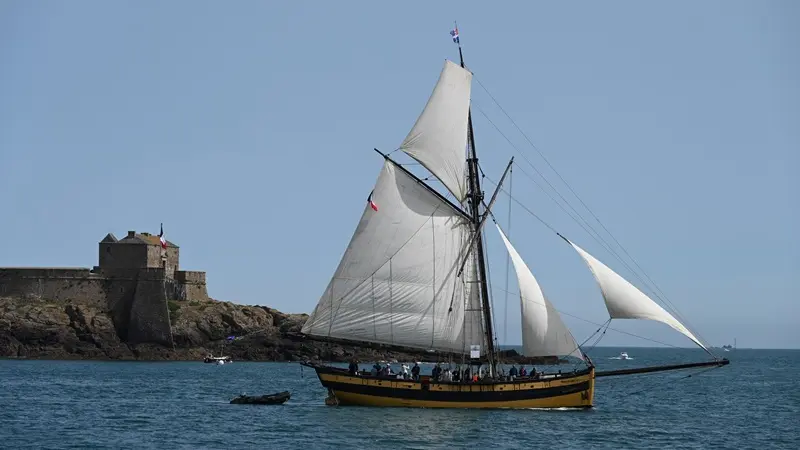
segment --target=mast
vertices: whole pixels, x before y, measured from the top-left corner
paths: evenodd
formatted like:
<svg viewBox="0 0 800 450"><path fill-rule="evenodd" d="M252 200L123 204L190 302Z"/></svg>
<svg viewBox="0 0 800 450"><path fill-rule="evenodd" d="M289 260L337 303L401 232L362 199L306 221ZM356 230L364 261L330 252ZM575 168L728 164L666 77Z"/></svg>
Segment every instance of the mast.
<svg viewBox="0 0 800 450"><path fill-rule="evenodd" d="M496 350L494 344L494 338L486 272L486 268L481 231L479 227L481 220L481 215L479 207L483 199L478 172L478 161L475 144L473 126L470 109L468 116L468 134L469 156L467 160L468 164L469 192L467 196L469 200L470 212L472 216L473 229L476 234L475 244L477 248L478 269L480 282L481 296L487 347L486 351L491 373L495 374L496 357ZM456 25L454 38L458 44L461 67L466 69Z"/></svg>

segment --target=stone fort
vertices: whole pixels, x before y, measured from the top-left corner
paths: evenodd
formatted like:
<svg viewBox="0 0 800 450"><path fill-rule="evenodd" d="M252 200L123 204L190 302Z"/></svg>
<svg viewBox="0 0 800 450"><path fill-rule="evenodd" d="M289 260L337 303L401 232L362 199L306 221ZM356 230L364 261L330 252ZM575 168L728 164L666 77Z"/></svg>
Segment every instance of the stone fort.
<svg viewBox="0 0 800 450"><path fill-rule="evenodd" d="M18 297L42 301L60 303L80 302L110 313L120 340L133 344L149 342L172 346L173 342L169 313L168 300L185 301L208 301L205 272L179 270L179 246L166 240L166 247L162 246L159 236L131 231L122 240L109 233L99 243L98 265L90 268L0 268L0 297Z"/></svg>

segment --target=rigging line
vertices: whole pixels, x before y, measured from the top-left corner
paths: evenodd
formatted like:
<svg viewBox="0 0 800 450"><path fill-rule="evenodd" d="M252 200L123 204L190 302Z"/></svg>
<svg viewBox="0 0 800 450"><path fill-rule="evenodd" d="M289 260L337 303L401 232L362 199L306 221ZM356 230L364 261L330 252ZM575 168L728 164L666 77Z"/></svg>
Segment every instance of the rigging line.
<svg viewBox="0 0 800 450"><path fill-rule="evenodd" d="M605 335L612 319L610 319L606 322L605 326L600 334L591 345L587 347L587 351L590 351L594 349L599 343Z"/></svg>
<svg viewBox="0 0 800 450"><path fill-rule="evenodd" d="M642 336L607 326L607 329L638 338L670 347L680 349L685 349L685 348ZM598 326L602 326L602 324L568 313L554 307L553 308L559 313L587 323ZM547 306L543 303L532 299L525 299L527 300L542 305ZM509 292L510 295L522 297L520 293ZM496 290L502 291L502 288L497 287Z"/></svg>
<svg viewBox="0 0 800 450"><path fill-rule="evenodd" d="M538 220L549 229L558 235L558 232L550 225L514 197L512 196L501 187L500 190L508 196L512 200L525 210L531 215ZM486 179L495 186L498 186L495 182L487 177ZM494 219L494 215L490 213L492 218Z"/></svg>
<svg viewBox="0 0 800 450"><path fill-rule="evenodd" d="M574 221L607 251L617 259L635 276L650 290L659 298L649 285L641 277L613 248L592 226L560 193L520 150L479 107L475 107L489 122L501 136L503 136L512 148L519 153L534 170L560 198L563 204L560 202L532 176L519 166L519 170L535 184L543 192L566 214ZM577 220L572 212L568 211L564 206L564 204L572 210L578 218Z"/></svg>
<svg viewBox="0 0 800 450"><path fill-rule="evenodd" d="M391 264L391 260L419 233L429 220L431 220L438 210L440 206L437 206L425 222L421 224L419 228L386 260ZM342 299L363 285L367 281L366 277L365 279L337 299L338 305L335 312L331 311L331 323L330 327L332 327L333 322L337 316L342 303ZM384 264L379 267L368 276L373 277L386 263L385 261ZM333 309L333 298L331 298L331 309ZM331 289L331 296L333 295L333 291ZM390 308L391 306L391 298L390 300ZM391 271L391 265L390 267L390 273ZM391 281L391 275L390 277L390 283Z"/></svg>
<svg viewBox="0 0 800 450"><path fill-rule="evenodd" d="M506 292L504 300L504 318L503 337L504 345L507 344L507 334L508 312L508 294L510 274L510 262L511 260L510 255L506 254L506 260L505 273L506 271L505 288ZM511 211L513 203L509 196L508 216L507 214L508 221L507 228L508 236L510 239L511 223ZM513 169L513 165L509 174L509 191L512 191Z"/></svg>
<svg viewBox="0 0 800 450"><path fill-rule="evenodd" d="M490 265L486 264L487 279L488 289L491 294L492 291L492 285L491 278ZM487 261L489 260L488 249L485 238L485 233L481 240L481 244L483 247L484 252L484 256ZM496 320L496 315L491 313L492 325L495 330L497 329ZM490 305L491 310L495 310L494 301L494 296L490 295ZM496 352L499 347L496 334L493 336ZM495 360L497 355L492 355Z"/></svg>
<svg viewBox="0 0 800 450"><path fill-rule="evenodd" d="M580 344L579 343L578 348L580 348L584 346L587 342L600 332L603 328L608 326L610 323L611 319L610 317L607 321L600 325L598 329L591 335L587 338Z"/></svg>
<svg viewBox="0 0 800 450"><path fill-rule="evenodd" d="M488 116L481 108L476 105L474 106L495 129L511 146L516 152L520 154L523 158L547 185L561 200L565 205L571 209L584 224L594 231L590 224L583 217L550 182L544 175L517 146L513 143L509 137L502 132L499 128ZM554 197L545 189L540 185L534 181L551 199L554 203L558 204L561 208L566 213L574 220L580 224ZM592 232L588 231L585 226L584 229L592 236ZM595 232L602 241L603 238L595 231Z"/></svg>
<svg viewBox="0 0 800 450"><path fill-rule="evenodd" d="M581 224L577 223L580 226L602 246L619 260L633 275L639 281L647 286L647 284L637 272L631 268L629 264L624 260L603 242L599 240ZM515 197L501 187L500 191L507 195L527 212L556 234L559 234L554 228L542 219ZM689 322L682 317L671 303L665 301L657 293L653 292L654 296L662 301L663 304L673 313L688 324ZM484 178L497 187L497 183L488 177ZM523 173L530 177L525 171L520 168ZM695 334L701 337L699 333Z"/></svg>
<svg viewBox="0 0 800 450"><path fill-rule="evenodd" d="M584 352L582 347L591 339L596 335L602 330L610 324L611 318L609 318L605 323L600 326L597 330L588 337L569 353L570 355L576 351L574 350L580 350L582 355L582 361L586 364L588 363L583 357L586 356L586 352ZM587 351L595 346L599 341L602 336L602 334L591 346L587 347ZM577 362L574 367L578 366ZM605 334L605 329L602 333Z"/></svg>
<svg viewBox="0 0 800 450"><path fill-rule="evenodd" d="M532 163L494 123L480 108L476 106L478 110L496 130L500 134L504 137L511 147L515 149L528 163L536 172L561 199L561 203L534 178L526 172L518 165L519 169L568 216L580 226L587 234L598 242L605 249L611 253L624 264L626 263L616 254L611 246L605 242L604 238L590 225L549 182L544 176ZM580 220L576 219L572 212L568 211L564 206L565 203L577 216Z"/></svg>
<svg viewBox="0 0 800 450"><path fill-rule="evenodd" d="M605 335L612 319L610 317L599 329L588 338L578 347L585 357L586 356L588 359L588 352L593 350L599 343ZM586 347L586 351L585 353L581 347L595 335L597 335L596 339L588 346ZM602 333L599 332L602 330ZM596 334L601 333L598 335ZM583 362L586 363L586 361Z"/></svg>
<svg viewBox="0 0 800 450"><path fill-rule="evenodd" d="M432 286L433 296L431 305L433 309L431 316L431 347L434 347L435 342L436 320L435 322L436 314L435 308L437 292L436 285L436 274L435 267L436 263L435 240L435 221L431 219L432 243L432 257L433 261L432 268Z"/></svg>
<svg viewBox="0 0 800 450"><path fill-rule="evenodd" d="M663 383L648 386L648 387L626 395L636 395L646 391L650 391L661 386L679 382L685 379L690 378L693 376L698 376L708 371L722 367L723 366L712 366L701 370L695 373L690 373L680 378L667 380Z"/></svg>
<svg viewBox="0 0 800 450"><path fill-rule="evenodd" d="M578 223L591 237L613 256L643 285L650 291L652 295L661 301L667 309L680 318L685 321L681 316L674 305L664 300L632 266L624 259L621 256L602 236L587 223L588 229L583 224ZM517 168L535 184L541 188L534 178L520 167ZM565 213L569 214L560 204L558 205Z"/></svg>
<svg viewBox="0 0 800 450"><path fill-rule="evenodd" d="M473 78L477 81L480 87L487 93L494 103L509 120L517 130L521 134L531 147L535 150L548 166L581 204L622 251L642 273L652 286L647 285L648 289L652 290L661 301L671 307L676 315L689 326L695 329L679 312L677 307L668 299L666 294L619 241L602 222L598 217L550 162L543 153L532 141L500 104L487 88L483 85L478 77L473 74ZM523 153L523 157L533 168L533 165ZM475 106L486 118L486 114L475 105ZM489 120L496 129L497 127ZM522 154L519 150L515 148L520 154ZM695 333L700 336L699 332ZM664 298L658 295L661 294Z"/></svg>
<svg viewBox="0 0 800 450"><path fill-rule="evenodd" d="M539 155L546 164L568 189L573 195L603 229L627 255L633 262L633 259L619 242L571 186L549 161L544 154L532 141L527 135L500 104L497 100L481 82L478 78L473 75L473 78L477 81L480 86L489 96L493 102L500 110L529 144Z"/></svg>
<svg viewBox="0 0 800 450"><path fill-rule="evenodd" d="M545 190L542 187L536 180L536 179L529 174L525 170L518 166L519 170L548 196L557 206L583 229L591 237L597 242L607 251L613 255L624 264L626 264L614 250L610 245L605 242L600 234L595 230L584 220L584 224L579 221L568 211L564 208L562 204L558 202ZM635 272L633 271L627 266L635 276Z"/></svg>

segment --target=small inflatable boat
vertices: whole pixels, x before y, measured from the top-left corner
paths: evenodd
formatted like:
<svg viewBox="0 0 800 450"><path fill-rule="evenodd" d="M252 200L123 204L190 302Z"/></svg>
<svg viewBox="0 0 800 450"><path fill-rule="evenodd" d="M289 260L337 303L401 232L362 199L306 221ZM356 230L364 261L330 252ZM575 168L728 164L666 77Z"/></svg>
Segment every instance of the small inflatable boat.
<svg viewBox="0 0 800 450"><path fill-rule="evenodd" d="M282 404L290 399L290 392L286 391L280 393L258 396L241 395L235 398L230 401L231 404L256 404L269 405Z"/></svg>

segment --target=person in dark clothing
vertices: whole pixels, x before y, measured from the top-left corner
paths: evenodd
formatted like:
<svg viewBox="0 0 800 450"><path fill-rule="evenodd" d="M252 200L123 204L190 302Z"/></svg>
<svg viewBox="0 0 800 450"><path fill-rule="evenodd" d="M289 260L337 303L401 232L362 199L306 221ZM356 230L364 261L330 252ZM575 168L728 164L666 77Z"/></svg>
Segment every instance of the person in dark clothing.
<svg viewBox="0 0 800 450"><path fill-rule="evenodd" d="M509 376L513 378L512 379L518 375L518 372L516 366L512 365L512 366L509 371Z"/></svg>
<svg viewBox="0 0 800 450"><path fill-rule="evenodd" d="M411 372L413 380L418 381L419 381L419 377L421 368L420 367L418 362L415 362L414 366L412 367Z"/></svg>
<svg viewBox="0 0 800 450"><path fill-rule="evenodd" d="M350 375L356 375L358 371L358 367L359 368L357 363L356 360L351 360L350 364L349 365L349 371Z"/></svg>
<svg viewBox="0 0 800 450"><path fill-rule="evenodd" d="M464 368L463 377L464 382L468 382L471 381L470 372L470 368L468 367Z"/></svg>
<svg viewBox="0 0 800 450"><path fill-rule="evenodd" d="M528 373L524 366L522 366L520 367L519 376L521 377L525 377L529 374Z"/></svg>

